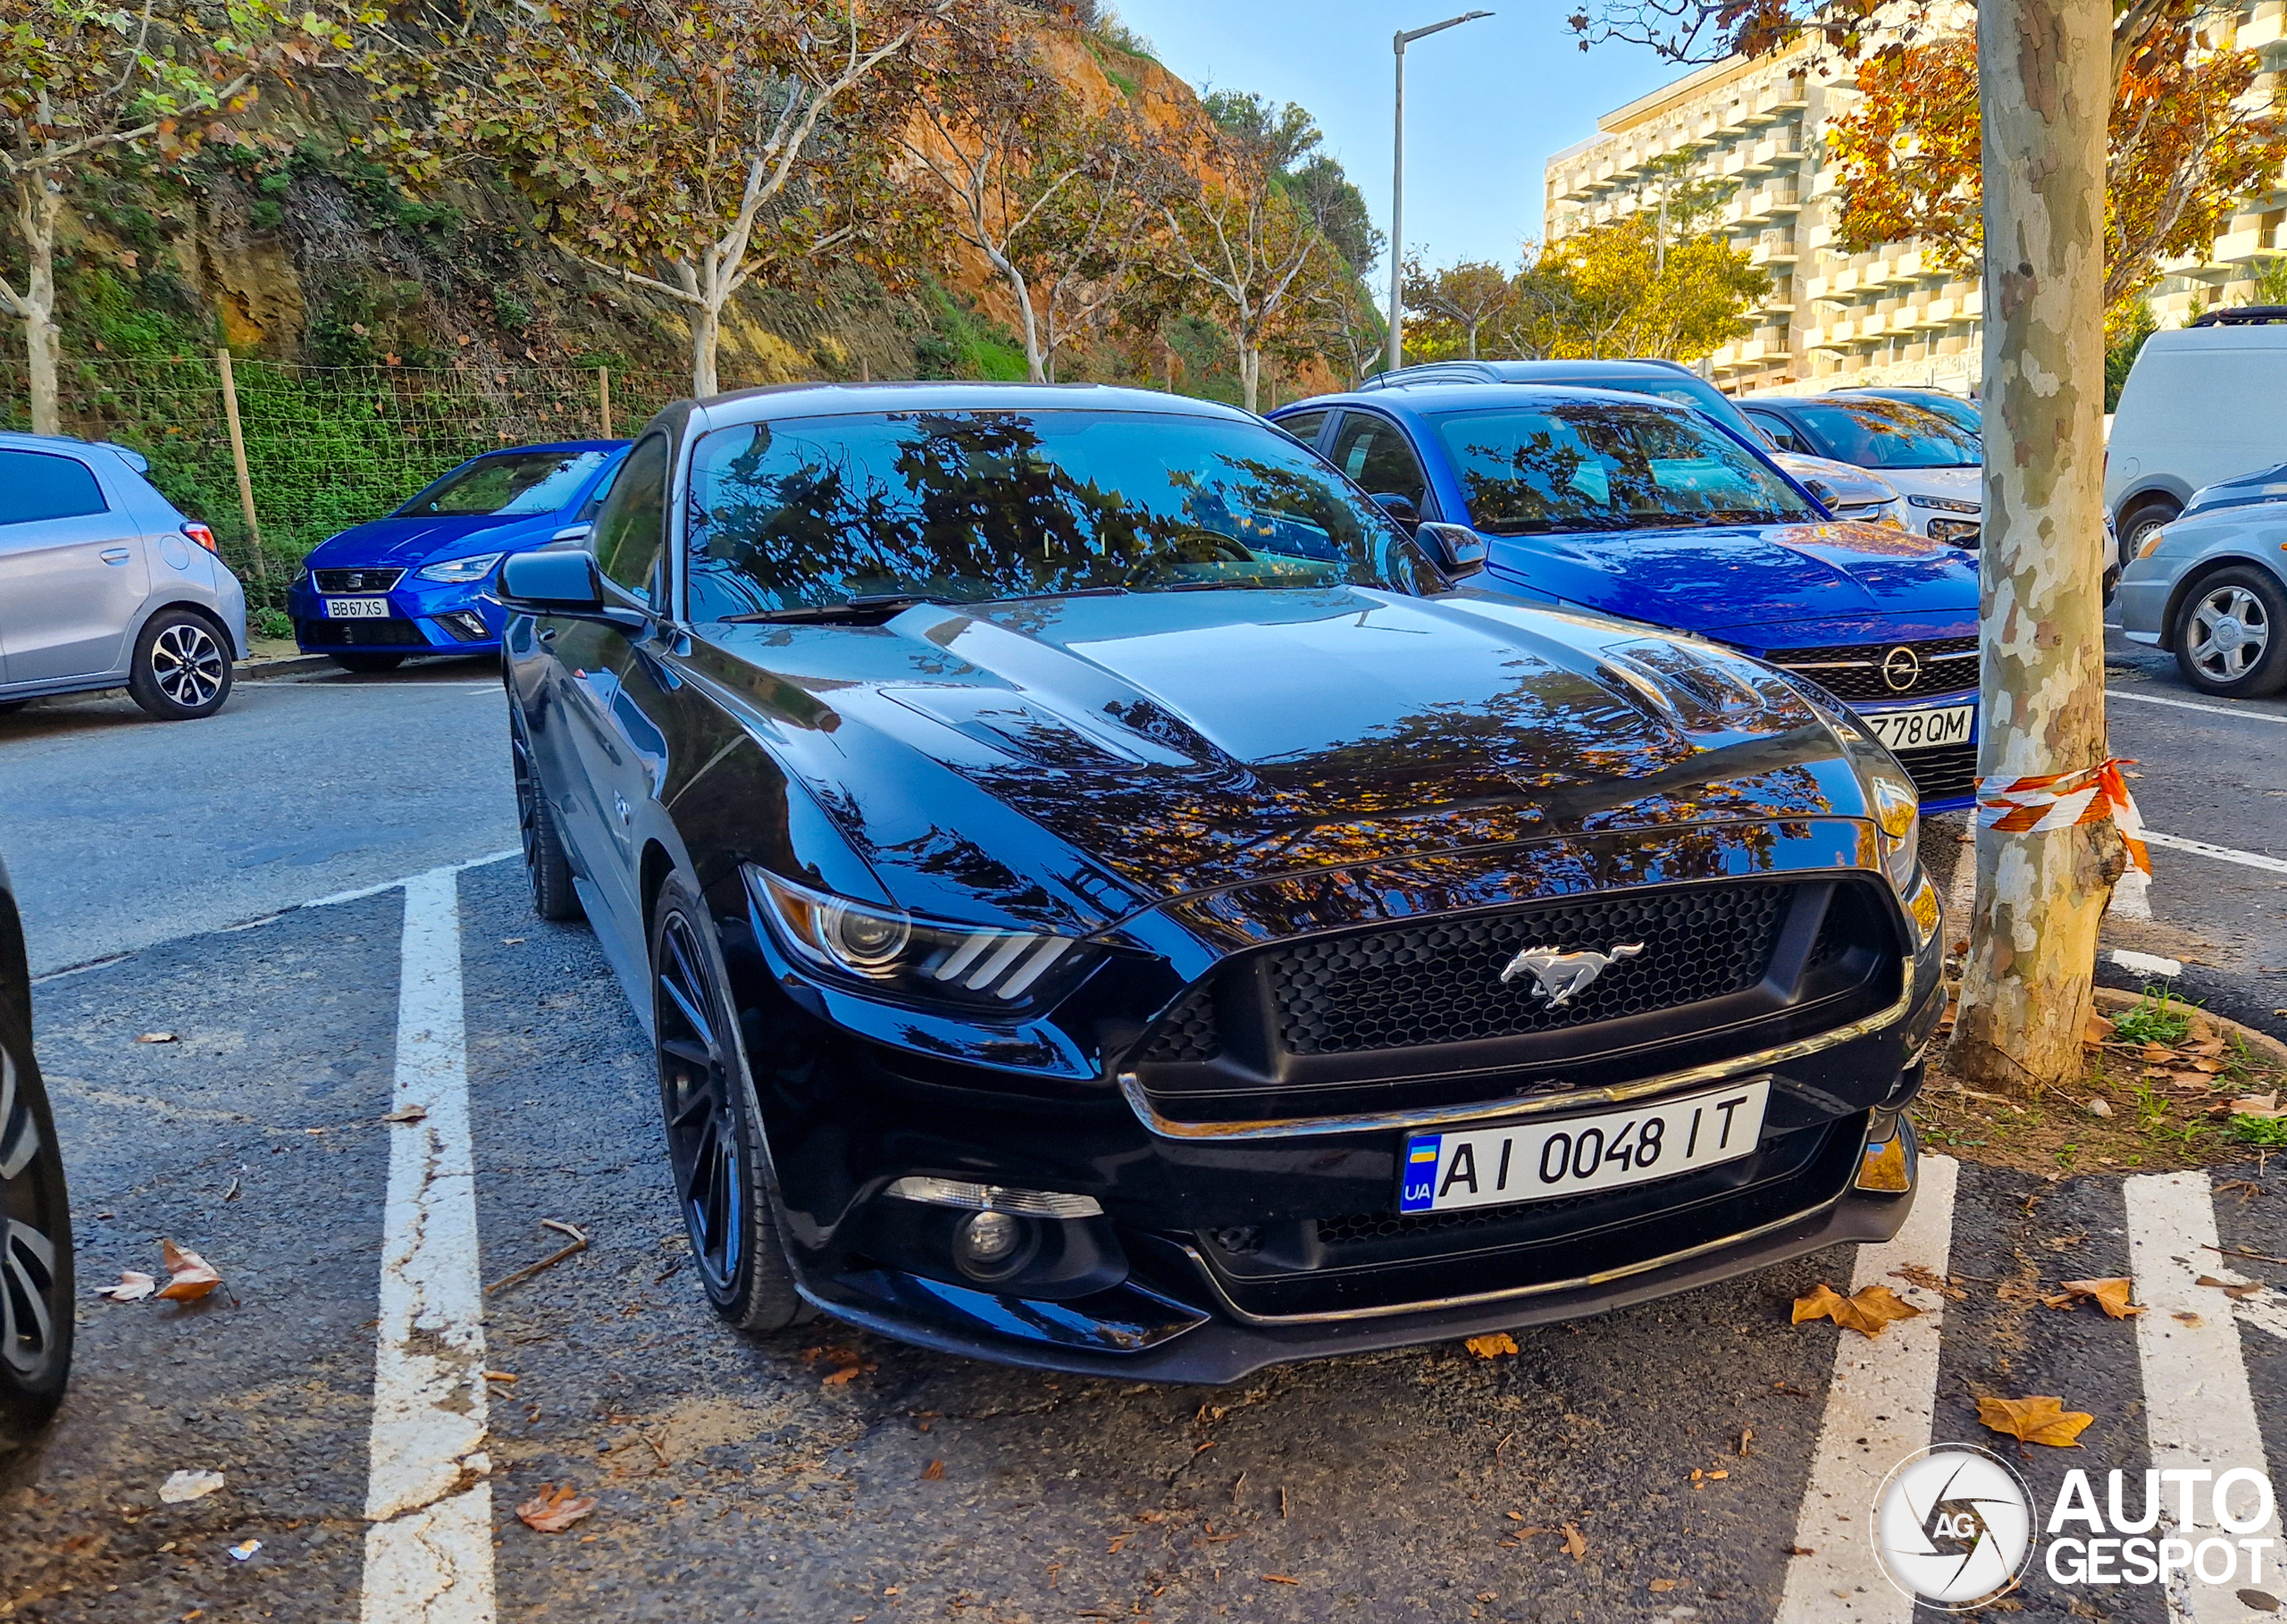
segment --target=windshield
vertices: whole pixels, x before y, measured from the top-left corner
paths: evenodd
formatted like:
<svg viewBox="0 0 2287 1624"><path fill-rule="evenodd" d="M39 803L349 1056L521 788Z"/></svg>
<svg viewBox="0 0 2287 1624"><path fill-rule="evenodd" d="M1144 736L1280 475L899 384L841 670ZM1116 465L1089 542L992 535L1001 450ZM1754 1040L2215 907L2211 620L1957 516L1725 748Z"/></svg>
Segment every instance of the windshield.
<svg viewBox="0 0 2287 1624"><path fill-rule="evenodd" d="M1309 451L1261 424L1185 415L1092 410L981 410L795 419L714 431L695 449L688 518L691 616L697 621L843 604L853 599L906 595L965 601L1117 589L1137 590L1381 584L1377 555L1392 534L1387 519Z"/></svg>
<svg viewBox="0 0 2287 1624"><path fill-rule="evenodd" d="M1588 388L1652 397L1695 410L1720 422L1752 444L1764 444L1764 438L1730 399L1711 385L1682 380L1657 382L1628 379L1545 377L1535 375L1528 381L1536 385Z"/></svg>
<svg viewBox="0 0 2287 1624"><path fill-rule="evenodd" d="M1972 437L1982 437L1981 407L1974 401L1932 391L1915 394L1910 397L1889 396L1881 398L1899 400L1944 417L1957 429Z"/></svg>
<svg viewBox="0 0 2287 1624"><path fill-rule="evenodd" d="M1906 403L1885 400L1812 401L1795 404L1793 412L1835 458L1867 467L1904 469L1978 465L1981 460L1981 442L1934 412Z"/></svg>
<svg viewBox="0 0 2287 1624"><path fill-rule="evenodd" d="M399 508L397 516L424 517L485 515L504 516L552 513L567 506L582 484L611 454L602 451L554 453L521 452L486 456L447 475Z"/></svg>
<svg viewBox="0 0 2287 1624"><path fill-rule="evenodd" d="M1742 446L1710 425L1665 409L1583 403L1445 414L1434 420L1466 491L1474 527L1489 534L1680 528L1712 524L1818 522L1822 517L1797 491Z"/></svg>

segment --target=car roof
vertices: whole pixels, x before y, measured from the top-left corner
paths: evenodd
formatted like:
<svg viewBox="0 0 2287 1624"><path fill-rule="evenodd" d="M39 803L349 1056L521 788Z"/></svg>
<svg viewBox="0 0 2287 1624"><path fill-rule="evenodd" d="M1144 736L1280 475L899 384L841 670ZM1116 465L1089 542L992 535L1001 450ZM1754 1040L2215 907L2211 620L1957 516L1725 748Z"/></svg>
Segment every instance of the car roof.
<svg viewBox="0 0 2287 1624"><path fill-rule="evenodd" d="M1414 415L1465 408L1493 410L1527 405L1583 401L1631 406L1681 413L1691 410L1680 403L1633 391L1560 384L1511 384L1495 390L1478 381L1422 382L1313 397L1278 409L1273 421L1303 409L1325 409L1347 405Z"/></svg>
<svg viewBox="0 0 2287 1624"><path fill-rule="evenodd" d="M503 447L483 452L470 460L482 460L486 457L532 453L574 453L621 450L632 444L629 439L613 439L546 442Z"/></svg>
<svg viewBox="0 0 2287 1624"><path fill-rule="evenodd" d="M984 410L1058 410L1144 412L1259 423L1259 418L1236 407L1152 389L1100 384L1044 384L944 381L778 384L731 392L700 401L674 403L661 415L686 413L704 419L695 426L712 428L799 417L902 412Z"/></svg>
<svg viewBox="0 0 2287 1624"><path fill-rule="evenodd" d="M1463 373L1476 373L1481 381L1529 382L1562 376L1575 378L1643 379L1652 376L1669 381L1679 377L1707 382L1681 364L1659 358L1579 359L1459 361L1420 363L1373 375L1361 387L1369 390L1413 387Z"/></svg>

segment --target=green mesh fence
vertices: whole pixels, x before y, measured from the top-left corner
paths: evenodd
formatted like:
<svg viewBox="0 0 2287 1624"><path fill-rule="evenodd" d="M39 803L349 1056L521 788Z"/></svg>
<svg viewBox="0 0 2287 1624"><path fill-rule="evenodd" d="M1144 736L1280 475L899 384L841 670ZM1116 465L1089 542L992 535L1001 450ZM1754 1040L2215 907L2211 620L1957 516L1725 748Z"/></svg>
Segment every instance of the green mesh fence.
<svg viewBox="0 0 2287 1624"><path fill-rule="evenodd" d="M68 360L62 368L60 408L67 433L128 445L149 457L152 481L184 512L211 523L254 602L276 605L306 552L338 531L388 513L438 475L476 454L513 445L599 437L602 426L602 376L597 368L487 368L317 367L239 359L231 368L262 546L258 561L242 516L218 362L212 357ZM612 368L609 373L611 431L624 439L666 403L689 391L685 374ZM29 424L20 362L0 372L0 425L21 430Z"/></svg>

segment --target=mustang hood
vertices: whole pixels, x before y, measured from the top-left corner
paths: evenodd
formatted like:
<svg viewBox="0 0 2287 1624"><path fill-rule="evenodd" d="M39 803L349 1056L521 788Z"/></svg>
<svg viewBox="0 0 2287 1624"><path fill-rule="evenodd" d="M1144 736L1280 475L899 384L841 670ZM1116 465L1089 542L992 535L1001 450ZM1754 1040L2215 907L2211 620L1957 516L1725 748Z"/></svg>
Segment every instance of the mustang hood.
<svg viewBox="0 0 2287 1624"><path fill-rule="evenodd" d="M1840 523L1494 540L1492 561L1497 571L1557 598L1656 624L1710 634L1780 622L1889 615L1974 612L1978 603L1976 565L1956 548L1888 527Z"/></svg>
<svg viewBox="0 0 2287 1624"><path fill-rule="evenodd" d="M1173 896L1269 877L1556 834L1861 810L1857 784L1834 734L1784 678L1725 652L1629 627L1475 597L1428 600L1346 589L1146 594L904 612L882 626L726 625L713 633L708 666L839 832L908 908L954 911L996 894L1015 908L1044 886L1111 917ZM1042 850L1038 872L1014 875L997 853Z"/></svg>
<svg viewBox="0 0 2287 1624"><path fill-rule="evenodd" d="M388 517L359 525L331 538L314 551L306 562L317 567L383 564L411 566L467 551L482 551L513 527L532 526L553 519L555 515L507 515L411 518ZM465 540L472 544L465 548L456 545Z"/></svg>

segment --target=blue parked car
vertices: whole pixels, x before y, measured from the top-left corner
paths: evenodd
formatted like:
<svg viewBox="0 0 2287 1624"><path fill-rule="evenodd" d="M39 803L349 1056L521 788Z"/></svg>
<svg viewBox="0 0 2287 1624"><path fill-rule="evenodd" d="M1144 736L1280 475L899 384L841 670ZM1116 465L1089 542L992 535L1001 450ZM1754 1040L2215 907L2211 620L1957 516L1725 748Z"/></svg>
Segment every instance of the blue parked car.
<svg viewBox="0 0 2287 1624"><path fill-rule="evenodd" d="M1403 381L1401 373L1360 393L1319 397L1276 412L1270 419L1326 456L1404 524L1437 521L1470 526L1488 546L1488 569L1470 584L1545 606L1628 618L1704 636L1806 676L1849 705L1909 770L1930 812L1973 804L1979 674L1978 580L1974 558L1950 546L1893 528L1838 521L1748 440L1694 411L1643 395L1528 385Z"/></svg>
<svg viewBox="0 0 2287 1624"><path fill-rule="evenodd" d="M628 447L624 440L587 440L525 447L486 454L450 471L390 515L332 536L312 551L289 590L288 606L302 650L324 654L352 672L386 672L413 656L498 653L506 615L491 590L498 564L509 553L583 540Z"/></svg>

